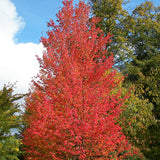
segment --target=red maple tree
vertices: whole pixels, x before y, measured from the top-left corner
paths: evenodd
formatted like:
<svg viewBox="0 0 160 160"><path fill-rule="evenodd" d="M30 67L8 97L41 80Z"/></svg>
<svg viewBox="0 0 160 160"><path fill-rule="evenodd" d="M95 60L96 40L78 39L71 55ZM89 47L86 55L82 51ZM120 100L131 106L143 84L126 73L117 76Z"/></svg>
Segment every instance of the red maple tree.
<svg viewBox="0 0 160 160"><path fill-rule="evenodd" d="M43 37L41 40L46 50L43 54L43 58L38 58L41 68L38 77L39 79L33 82L33 88L26 101L26 113L25 118L27 126L23 134L23 142L25 146L26 153L26 159L40 160L49 159L59 160L98 159L105 160L114 158L119 159L123 158L129 154L130 146L116 121L121 111L121 107L123 103L124 99L121 98L121 91L115 94L111 93L123 79L116 79L116 70L112 69L113 61L113 56L108 54L106 50L106 44L110 42L110 33L105 38L102 31L94 25L100 20L94 17L90 21L89 14L89 6L82 1L80 1L74 8L72 0L64 0L63 3L64 6L57 15L58 21L57 19L58 24L55 24L52 19L48 24L49 30L47 33L48 37Z"/></svg>

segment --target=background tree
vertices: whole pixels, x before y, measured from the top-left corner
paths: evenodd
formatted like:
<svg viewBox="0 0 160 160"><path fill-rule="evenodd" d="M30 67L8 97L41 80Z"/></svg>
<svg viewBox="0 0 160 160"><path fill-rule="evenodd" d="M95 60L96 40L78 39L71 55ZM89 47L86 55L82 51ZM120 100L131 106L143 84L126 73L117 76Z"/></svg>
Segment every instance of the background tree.
<svg viewBox="0 0 160 160"><path fill-rule="evenodd" d="M117 72L116 70L112 70L113 58L111 55L106 57L107 53L105 44L110 42L110 37L109 33L105 38L102 31L95 26L99 19L93 17L91 21L89 19L89 7L84 2L80 1L74 9L72 0L66 0L62 2L64 6L57 16L58 25L55 25L52 19L48 25L51 29L47 32L48 38L42 38L42 42L46 49L41 60L39 57L39 60L41 69L38 77L39 81L34 81L33 88L26 101L26 112L25 119L28 126L23 134L24 136L23 142L25 145L27 159L68 159L72 160L81 159L121 159L133 154L137 154L131 147L123 133L121 128L117 122L118 117L121 112L121 107L126 97L121 98L121 90L118 90L116 94L113 94L112 91L119 86L123 79L123 77L115 79ZM111 71L108 75L106 71Z"/></svg>
<svg viewBox="0 0 160 160"><path fill-rule="evenodd" d="M152 126L156 125L156 120L153 114L152 113L153 105L148 100L139 98L138 95L135 95L134 90L129 91L131 92L129 98L125 101L124 105L128 106L127 107L127 108L123 110L122 114L121 114L119 122L123 129L123 133L128 137L129 137L130 142L140 149L143 154L144 154L150 150L150 145L149 147L150 142L148 141L152 140L149 138L150 134L150 130L149 127ZM128 92L126 88L122 88L122 94L124 91L124 93Z"/></svg>
<svg viewBox="0 0 160 160"><path fill-rule="evenodd" d="M92 14L96 16L101 18L101 21L96 25L101 28L106 36L109 32L113 35L111 39L112 39L111 43L106 46L107 49L109 53L113 52L116 65L118 62L119 67L123 67L124 61L128 60L128 56L130 59L132 53L129 47L128 46L128 41L126 36L127 36L125 25L125 21L126 17L128 14L127 10L123 9L123 5L124 5L129 1L127 0L90 0L90 4L92 9Z"/></svg>
<svg viewBox="0 0 160 160"><path fill-rule="evenodd" d="M117 92L120 88L121 90L121 96L124 97L128 92L129 94L129 96L125 101L122 107L122 111L123 110L118 120L119 123L122 128L123 132L129 139L132 144L137 147L144 153L145 153L149 150L150 150L149 142L151 139L149 138L151 129L150 131L149 127L151 126L155 126L157 122L152 112L153 108L153 104L148 101L150 100L144 99L140 99L138 94L135 94L135 92L133 84L131 84L127 86L125 86L125 88L123 83L120 83L118 87L113 90L112 89L112 94L117 94ZM122 77L122 73L118 72L117 71L117 75L116 75L114 80L116 81L118 79ZM139 159L138 157L138 156L141 157L140 159L144 159L144 156L140 153L139 155L135 155L135 157L130 158L133 159Z"/></svg>
<svg viewBox="0 0 160 160"><path fill-rule="evenodd" d="M19 148L20 142L15 136L12 132L14 131L12 130L11 132L11 129L18 129L20 126L21 122L20 115L16 114L20 112L20 107L15 101L23 97L21 96L23 95L12 95L13 91L13 86L4 86L2 90L0 92L0 159L3 160L18 160L17 156L19 155Z"/></svg>
<svg viewBox="0 0 160 160"><path fill-rule="evenodd" d="M158 97L160 97L159 92L159 82L160 82L157 76L158 72L160 68L160 11L158 7L154 7L152 3L148 1L144 3L143 3L139 6L133 11L132 15L126 18L127 28L130 28L130 32L128 34L128 42L129 40L132 44L133 48L133 53L135 56L132 60L127 66L127 71L128 75L127 80L131 81L138 87L143 89L144 91L143 93L141 92L144 98L149 100L154 106L154 113L156 118L160 120L159 111L160 105L160 101Z"/></svg>
<svg viewBox="0 0 160 160"><path fill-rule="evenodd" d="M149 100L154 106L155 114L155 116L158 120L159 108L159 102L158 98L159 96L157 91L159 88L156 89L155 86L159 87L159 80L154 81L154 83L152 87L143 79L147 79L152 76L151 80L154 76L157 77L157 72L160 68L159 64L160 60L159 52L160 48L160 11L159 7L155 7L149 0L137 7L129 15L129 12L123 9L123 5L126 1L106 0L90 0L93 12L96 16L102 18L100 22L96 25L103 29L104 33L108 33L109 27L114 28L110 30L113 35L113 41L109 44L109 48L112 48L114 53L115 59L122 57L122 61L125 66L122 71L128 74L127 80L131 81L137 86L146 91L142 94L144 98ZM119 38L125 39L125 41L115 40ZM117 45L121 45L117 48ZM153 95L150 93L153 92ZM120 65L119 63L116 65Z"/></svg>
<svg viewBox="0 0 160 160"><path fill-rule="evenodd" d="M128 77L126 80L126 84L128 80L134 84L136 88L136 92L139 96L149 100L154 106L153 111L154 115L157 120L156 124L149 126L150 134L148 137L148 144L149 148L150 148L148 152L144 152L147 157L153 159L157 159L160 155L160 140L159 136L160 130L159 132L160 125L159 127L160 113L160 86L159 88L160 80L160 43L160 11L159 7L154 7L153 3L146 1L148 2L143 3L134 10L131 17L128 17L127 22L129 25L131 21L132 22L130 27L131 29L128 35L128 40L132 43L135 56L131 62L127 66L126 72L128 73Z"/></svg>
<svg viewBox="0 0 160 160"><path fill-rule="evenodd" d="M90 0L93 11L91 12L95 15L102 18L100 23L96 24L103 29L104 33L107 32L109 26L114 24L114 30L110 30L113 35L113 42L106 48L115 48L115 50L113 49L114 56L117 61L118 68L122 71L123 74L128 74L128 75L125 81L125 85L132 83L135 87L135 94L138 94L139 102L142 100L149 101L153 106L152 110L156 119L157 119L157 124L152 125L148 128L148 132L150 129L150 136L148 136L148 143L146 147L150 148L148 153L144 154L150 158L155 159L160 156L159 145L160 145L159 132L158 128L159 128L160 103L159 86L160 55L159 50L160 52L160 8L154 6L149 0L143 3L138 6L132 11L130 10L128 11L123 8L124 1L120 1L119 3L115 0ZM119 38L124 41L119 42ZM120 50L116 50L118 45ZM140 104L138 110L142 107ZM108 20L108 16L110 19L110 21ZM110 17L109 15L114 15ZM151 140L153 142L150 144ZM154 139L153 141L150 139ZM154 135L151 134L154 133Z"/></svg>

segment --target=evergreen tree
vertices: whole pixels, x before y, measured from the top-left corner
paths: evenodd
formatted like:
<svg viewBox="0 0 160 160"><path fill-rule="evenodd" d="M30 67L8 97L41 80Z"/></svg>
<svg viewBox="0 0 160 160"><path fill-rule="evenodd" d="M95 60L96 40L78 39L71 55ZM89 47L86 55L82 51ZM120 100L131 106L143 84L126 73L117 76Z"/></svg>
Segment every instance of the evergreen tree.
<svg viewBox="0 0 160 160"><path fill-rule="evenodd" d="M19 151L20 141L20 140L16 138L14 134L12 132L14 131L11 129L17 129L20 127L21 121L21 116L17 113L20 113L20 107L15 101L20 99L24 96L20 95L12 95L13 91L13 86L4 86L2 90L0 92L0 159L3 160L18 160Z"/></svg>

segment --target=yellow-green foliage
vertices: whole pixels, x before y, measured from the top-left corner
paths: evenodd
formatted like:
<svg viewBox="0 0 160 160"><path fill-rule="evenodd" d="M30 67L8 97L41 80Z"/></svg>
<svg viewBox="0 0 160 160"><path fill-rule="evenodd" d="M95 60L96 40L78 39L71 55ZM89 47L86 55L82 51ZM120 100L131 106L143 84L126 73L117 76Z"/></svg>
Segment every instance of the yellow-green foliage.
<svg viewBox="0 0 160 160"><path fill-rule="evenodd" d="M16 114L20 111L19 109L19 105L13 102L16 100L22 98L22 95L12 95L13 90L12 87L7 87L5 85L2 91L0 91L0 160L18 160L19 149L19 145L20 145L19 141L12 133L11 129L18 129L18 126L19 128L21 123L20 116L20 115Z"/></svg>
<svg viewBox="0 0 160 160"><path fill-rule="evenodd" d="M16 136L13 136L9 135L11 136L6 136L4 137L3 135L3 138L0 142L0 159L3 160L18 160L18 157L17 157L19 153L19 144L20 146L19 140L14 137Z"/></svg>
<svg viewBox="0 0 160 160"><path fill-rule="evenodd" d="M125 38L126 33L126 29L123 27L125 18L127 15L127 11L123 9L122 5L124 4L124 0L90 0L92 9L92 13L96 16L101 18L101 20L97 26L101 28L104 32L106 36L107 35L109 31L113 36L112 39L112 41L109 45L108 43L107 50L109 52L113 52L116 58L115 57L116 62L118 62L125 58L125 54L126 52L129 53L130 51L124 44L128 43L127 42L127 38Z"/></svg>
<svg viewBox="0 0 160 160"><path fill-rule="evenodd" d="M133 85L123 86L123 83L120 83L117 89L113 90L111 94L116 94L120 87L122 92L121 96L124 97L127 93L128 95L128 97L122 107L123 109L123 111L118 121L122 129L125 134L129 139L131 143L132 143L142 151L147 150L148 150L148 138L149 132L148 127L156 124L156 120L152 112L153 107L152 103L149 103L149 101L140 97L136 94L135 88ZM123 77L121 73L119 72L117 72L117 76L114 78L121 78ZM109 74L109 70L108 72L105 74Z"/></svg>

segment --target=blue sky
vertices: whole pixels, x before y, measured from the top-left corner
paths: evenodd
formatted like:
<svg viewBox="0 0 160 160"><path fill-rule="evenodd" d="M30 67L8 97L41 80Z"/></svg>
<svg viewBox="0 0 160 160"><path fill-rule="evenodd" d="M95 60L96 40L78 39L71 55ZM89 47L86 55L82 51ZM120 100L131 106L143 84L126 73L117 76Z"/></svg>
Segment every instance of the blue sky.
<svg viewBox="0 0 160 160"><path fill-rule="evenodd" d="M24 29L19 32L16 37L17 39L17 43L22 42L24 43L28 42L39 43L40 38L42 34L44 34L47 30L47 23L50 19L51 17L55 22L56 20L56 14L62 5L62 0L11 0L14 4L16 7L19 16L20 15L23 19L24 23L25 21L25 25ZM130 0L130 3L126 6L131 9L143 2L145 1L143 0ZM160 4L160 1L158 0L152 0L152 2L156 5ZM74 3L78 3L79 0L74 0ZM87 0L85 1L88 2Z"/></svg>
<svg viewBox="0 0 160 160"><path fill-rule="evenodd" d="M2 89L3 85L9 83L7 82L13 83L17 81L16 86L16 92L20 93L24 93L28 92L29 85L34 76L36 76L39 70L39 65L36 59L35 55L41 57L44 49L41 43L39 42L42 35L45 35L47 28L47 23L51 18L56 22L56 14L62 5L62 0L0 0L0 43L1 47L0 58L0 89ZM127 7L133 9L137 5L146 0L131 0ZM152 0L155 6L160 5L160 0ZM74 3L78 3L79 0L74 0Z"/></svg>
<svg viewBox="0 0 160 160"><path fill-rule="evenodd" d="M23 43L31 41L31 42L38 43L41 36L43 34L47 31L47 23L50 19L51 17L55 22L56 20L56 14L62 5L62 0L12 0L12 1L15 5L17 9L18 14L23 17L23 19L26 24L24 30L23 30L18 34L17 35L18 42L23 42ZM78 3L78 0L74 0L74 3Z"/></svg>

